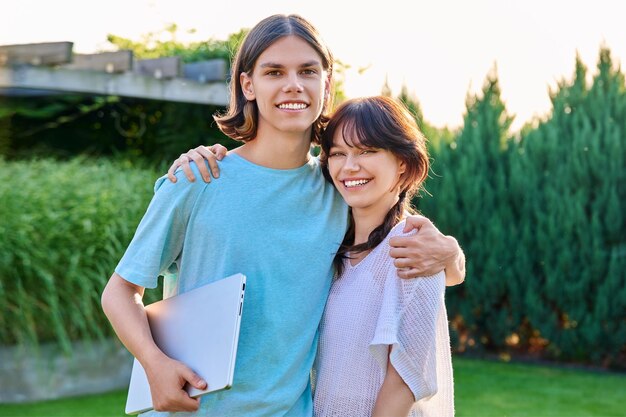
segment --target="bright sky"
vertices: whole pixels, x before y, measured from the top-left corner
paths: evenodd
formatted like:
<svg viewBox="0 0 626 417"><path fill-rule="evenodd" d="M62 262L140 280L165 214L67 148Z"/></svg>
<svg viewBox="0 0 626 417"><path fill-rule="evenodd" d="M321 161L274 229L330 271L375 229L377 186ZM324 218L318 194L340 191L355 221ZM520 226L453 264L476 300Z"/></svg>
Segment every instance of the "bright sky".
<svg viewBox="0 0 626 417"><path fill-rule="evenodd" d="M438 126L458 127L462 122L467 92L478 92L488 72L496 63L504 99L510 112L517 115L512 128L517 129L526 121L549 110L548 88L555 86L558 80L572 77L576 52L594 74L600 45L605 44L611 49L614 60L623 62L626 55L626 3L622 0L428 0L343 1L339 0L250 0L220 1L166 0L109 0L100 2L64 0L0 0L0 44L58 41L73 41L75 52L87 53L111 48L105 40L108 33L136 39L142 34L158 31L170 23L176 23L182 32L192 29L198 31L188 40L202 40L210 37L223 38L243 27L251 27L262 18L275 13L300 13L318 28L337 58L353 67L346 77L346 90L349 96L379 94L387 76L394 95L398 93L403 82L421 103L426 119ZM356 69L369 67L361 76Z"/></svg>

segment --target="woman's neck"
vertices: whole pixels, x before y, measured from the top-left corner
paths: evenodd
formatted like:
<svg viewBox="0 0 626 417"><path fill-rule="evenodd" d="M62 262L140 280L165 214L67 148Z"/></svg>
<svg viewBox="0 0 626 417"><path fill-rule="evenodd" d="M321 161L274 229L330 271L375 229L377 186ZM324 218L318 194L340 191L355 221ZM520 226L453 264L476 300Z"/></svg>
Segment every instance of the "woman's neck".
<svg viewBox="0 0 626 417"><path fill-rule="evenodd" d="M381 215L378 213L368 213L361 210L353 210L353 216L355 227L355 238L354 243L355 245L367 242L369 236L373 230L384 222L386 212Z"/></svg>
<svg viewBox="0 0 626 417"><path fill-rule="evenodd" d="M387 201L379 201L376 205L364 208L352 208L352 215L355 227L355 238L354 243L355 245L367 242L368 238L372 231L383 223L388 213L395 205L398 201L397 195Z"/></svg>
<svg viewBox="0 0 626 417"><path fill-rule="evenodd" d="M248 142L233 151L249 161L255 164L274 169L292 169L300 167L307 163L310 157L311 135L310 129L304 132L291 133L279 132L281 133L266 134L259 129L256 138Z"/></svg>

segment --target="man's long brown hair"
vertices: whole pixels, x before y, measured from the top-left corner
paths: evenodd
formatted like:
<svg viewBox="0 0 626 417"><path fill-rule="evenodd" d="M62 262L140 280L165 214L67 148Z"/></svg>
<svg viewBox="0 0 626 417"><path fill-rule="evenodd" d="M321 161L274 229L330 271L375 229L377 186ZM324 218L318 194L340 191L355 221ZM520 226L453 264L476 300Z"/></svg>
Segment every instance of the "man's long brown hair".
<svg viewBox="0 0 626 417"><path fill-rule="evenodd" d="M233 139L246 142L256 137L258 124L258 109L256 101L248 101L244 95L240 81L240 77L242 73L252 74L257 59L266 49L281 38L292 35L297 36L309 44L321 56L323 69L327 71L330 82L330 90L327 95L320 115L313 124L312 133L312 143L319 143L320 134L328 119L325 113L330 107L330 101L332 97L333 71L334 60L330 51L313 25L305 19L298 15L283 15L279 14L265 18L252 28L243 41L236 54L231 68L230 91L230 103L226 114L217 114L213 117L222 132Z"/></svg>

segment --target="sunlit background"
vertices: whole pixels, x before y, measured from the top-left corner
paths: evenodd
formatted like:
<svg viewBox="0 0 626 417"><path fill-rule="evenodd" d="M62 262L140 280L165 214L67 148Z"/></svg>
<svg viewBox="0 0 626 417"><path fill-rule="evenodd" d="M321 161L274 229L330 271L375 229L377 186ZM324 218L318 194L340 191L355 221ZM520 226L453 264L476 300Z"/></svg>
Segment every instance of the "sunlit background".
<svg viewBox="0 0 626 417"><path fill-rule="evenodd" d="M428 139L431 167L425 193L412 201L444 233L456 237L467 257L467 282L445 291L454 363L456 416L624 416L623 399L626 388L626 324L623 313L626 302L626 87L621 63L626 57L626 0L425 1L259 0L250 1L132 0L0 0L0 45L70 41L75 53L95 53L114 49L106 35L117 35L116 46L133 50L134 63L171 53L173 32L179 41L218 45L221 58L232 45L218 42L274 13L299 13L317 26L339 60L348 67L342 90L348 97L379 94L387 80L391 96L398 97L404 85L412 97L404 97ZM152 197L154 183L180 153L202 144L239 145L220 133L212 117L222 104L173 101L171 96L116 95L118 90L106 90L107 95L64 92L47 96L40 91L11 91L31 66L0 62L0 215L0 416L120 416L123 412L132 357L118 342L100 306L100 295ZM195 45L175 50L185 63L217 57ZM190 87L192 92L217 86L223 100L227 92L220 73L217 81ZM142 83L167 84L154 70L140 76ZM84 73L43 65L34 73ZM146 305L162 297L162 287L145 293ZM544 116L546 120L520 130L525 122ZM588 68L574 74L577 57ZM602 49L602 71L595 69ZM109 77L100 69L93 78ZM508 114L517 115L510 128ZM548 90L557 91L551 104ZM34 347L38 355L23 355Z"/></svg>
<svg viewBox="0 0 626 417"><path fill-rule="evenodd" d="M548 92L561 78L571 78L577 53L593 73L601 44L608 46L616 62L626 57L626 30L623 20L626 15L626 2L614 0L543 0L508 1L486 0L463 1L459 0L415 1L388 0L381 2L324 0L308 1L277 0L222 2L184 0L111 0L104 2L62 0L50 1L27 0L3 2L0 11L0 44L58 41L74 41L74 52L88 53L111 49L105 38L109 33L139 40L142 34L159 31L173 22L179 26L179 39L199 41L212 37L222 39L244 27L251 27L262 18L275 13L299 13L315 24L331 47L337 58L352 67L346 75L345 91L350 96L379 94L387 78L393 93L398 94L403 83L422 105L425 118L435 125L454 127L461 125L467 93L479 91L488 72L497 65L503 96L510 113L516 114L512 129L518 129L533 117L543 115L550 107Z"/></svg>

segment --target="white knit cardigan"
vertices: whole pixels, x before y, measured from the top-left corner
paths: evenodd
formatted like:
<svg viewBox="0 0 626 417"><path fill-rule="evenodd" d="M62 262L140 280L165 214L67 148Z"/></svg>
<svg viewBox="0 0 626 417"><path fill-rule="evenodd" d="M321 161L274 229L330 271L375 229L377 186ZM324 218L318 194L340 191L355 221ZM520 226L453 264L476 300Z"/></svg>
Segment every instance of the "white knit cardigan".
<svg viewBox="0 0 626 417"><path fill-rule="evenodd" d="M433 276L410 279L399 279L389 251L389 237L402 235L404 221L395 226L383 241L354 267L346 259L344 273L333 283L320 329L319 349L313 373L315 415L319 417L333 416L350 417L370 416L386 372L388 358L413 393L416 400L408 416L454 416L453 379L447 316L444 302L445 278L443 271ZM389 345L392 349L389 356Z"/></svg>

